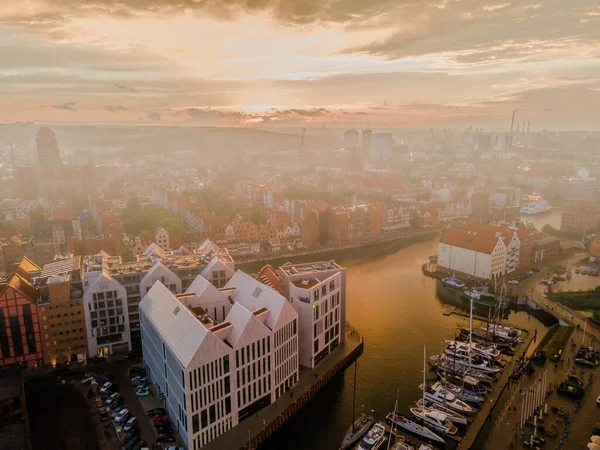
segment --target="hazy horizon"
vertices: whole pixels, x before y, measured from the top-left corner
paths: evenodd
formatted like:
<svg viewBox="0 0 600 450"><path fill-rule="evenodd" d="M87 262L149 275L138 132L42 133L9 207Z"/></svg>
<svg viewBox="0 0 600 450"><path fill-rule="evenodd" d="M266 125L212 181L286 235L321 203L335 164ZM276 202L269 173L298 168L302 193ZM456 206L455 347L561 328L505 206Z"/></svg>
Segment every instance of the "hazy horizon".
<svg viewBox="0 0 600 450"><path fill-rule="evenodd" d="M419 0L329 1L211 1L93 0L50 2L43 0L29 0L0 6L0 82L0 122L29 121L59 124L176 124L212 126L249 126L266 125L304 126L409 127L469 127L509 129L512 110L517 110L515 122L531 122L532 129L598 130L600 101L600 7L590 0L563 2L556 0L517 3L494 1Z"/></svg>

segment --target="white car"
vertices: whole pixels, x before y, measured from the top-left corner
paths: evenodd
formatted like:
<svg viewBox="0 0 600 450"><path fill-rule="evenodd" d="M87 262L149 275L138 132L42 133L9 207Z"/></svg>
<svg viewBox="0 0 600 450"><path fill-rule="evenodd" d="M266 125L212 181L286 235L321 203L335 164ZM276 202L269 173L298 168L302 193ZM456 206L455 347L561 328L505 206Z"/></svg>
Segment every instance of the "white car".
<svg viewBox="0 0 600 450"><path fill-rule="evenodd" d="M599 395L596 401L597 404L600 405L600 397Z"/></svg>
<svg viewBox="0 0 600 450"><path fill-rule="evenodd" d="M125 408L120 411L119 412L115 418L115 423L120 424L122 424L128 420L130 416L128 409Z"/></svg>
<svg viewBox="0 0 600 450"><path fill-rule="evenodd" d="M107 393L111 390L113 385L112 384L111 382L105 382L100 389L100 392L103 394Z"/></svg>
<svg viewBox="0 0 600 450"><path fill-rule="evenodd" d="M519 281L515 279L508 281L508 284L519 285Z"/></svg>
<svg viewBox="0 0 600 450"><path fill-rule="evenodd" d="M105 402L106 405L110 405L116 400L120 397L118 393L114 393L110 395Z"/></svg>

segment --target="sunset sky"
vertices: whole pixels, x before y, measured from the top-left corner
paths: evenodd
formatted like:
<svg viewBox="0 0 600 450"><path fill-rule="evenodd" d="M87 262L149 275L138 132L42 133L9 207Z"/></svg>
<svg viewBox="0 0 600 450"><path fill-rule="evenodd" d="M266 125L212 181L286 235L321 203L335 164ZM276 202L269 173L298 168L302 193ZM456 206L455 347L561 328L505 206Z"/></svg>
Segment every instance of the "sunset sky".
<svg viewBox="0 0 600 450"><path fill-rule="evenodd" d="M518 109L518 117L540 128L569 129L600 129L600 4L592 0L524 0L513 2L477 0L0 0L0 122L22 121L213 125L334 124L371 124L391 126L460 126L509 127L511 110Z"/></svg>

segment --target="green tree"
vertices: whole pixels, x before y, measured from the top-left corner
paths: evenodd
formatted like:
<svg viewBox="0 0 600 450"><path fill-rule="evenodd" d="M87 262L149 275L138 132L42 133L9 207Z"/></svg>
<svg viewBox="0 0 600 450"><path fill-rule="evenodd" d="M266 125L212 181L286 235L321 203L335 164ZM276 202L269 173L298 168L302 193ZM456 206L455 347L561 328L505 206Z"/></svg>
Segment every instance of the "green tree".
<svg viewBox="0 0 600 450"><path fill-rule="evenodd" d="M558 264L553 264L548 267L548 273L558 275L556 276L560 277L566 273L567 269L564 265Z"/></svg>

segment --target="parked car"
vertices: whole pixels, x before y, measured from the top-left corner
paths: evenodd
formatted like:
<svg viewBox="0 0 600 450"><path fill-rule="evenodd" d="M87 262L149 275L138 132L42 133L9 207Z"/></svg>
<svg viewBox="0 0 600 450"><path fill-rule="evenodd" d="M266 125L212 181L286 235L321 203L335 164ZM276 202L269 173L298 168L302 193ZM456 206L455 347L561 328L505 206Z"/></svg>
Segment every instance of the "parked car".
<svg viewBox="0 0 600 450"><path fill-rule="evenodd" d="M146 384L148 381L147 377L143 376L133 376L135 377L131 378L131 382L133 386L138 386L144 384Z"/></svg>
<svg viewBox="0 0 600 450"><path fill-rule="evenodd" d="M158 434L173 434L173 432L172 427L170 422L155 422L155 428Z"/></svg>
<svg viewBox="0 0 600 450"><path fill-rule="evenodd" d="M135 436L132 440L127 443L124 448L129 450L136 446L140 441L141 443L141 438L137 436Z"/></svg>
<svg viewBox="0 0 600 450"><path fill-rule="evenodd" d="M105 404L109 406L113 405L114 402L119 399L120 396L117 392L113 393L106 399Z"/></svg>
<svg viewBox="0 0 600 450"><path fill-rule="evenodd" d="M157 414L151 418L155 422L164 422L169 420L167 416L164 414Z"/></svg>
<svg viewBox="0 0 600 450"><path fill-rule="evenodd" d="M123 428L123 431L126 432L130 431L138 427L137 419L135 417L131 417L126 423Z"/></svg>
<svg viewBox="0 0 600 450"><path fill-rule="evenodd" d="M148 397L150 393L150 391L148 387L146 386L140 386L136 391L136 396L143 397Z"/></svg>
<svg viewBox="0 0 600 450"><path fill-rule="evenodd" d="M137 438L139 439L137 433L137 429L134 429L129 432L125 433L123 440L123 443L127 445L128 444L133 441Z"/></svg>
<svg viewBox="0 0 600 450"><path fill-rule="evenodd" d="M134 446L132 450L140 450L147 445L146 444L144 441L140 441Z"/></svg>
<svg viewBox="0 0 600 450"><path fill-rule="evenodd" d="M131 416L130 411L129 413L128 409L124 408L119 412L115 418L115 423L122 424L124 424Z"/></svg>
<svg viewBox="0 0 600 450"><path fill-rule="evenodd" d="M109 381L107 381L101 386L100 391L101 394L108 394L112 391L113 387L112 383Z"/></svg>
<svg viewBox="0 0 600 450"><path fill-rule="evenodd" d="M95 381L95 378L93 377L86 377L88 378L84 378L81 382L82 385L86 386L92 384L93 381Z"/></svg>
<svg viewBox="0 0 600 450"><path fill-rule="evenodd" d="M163 408L153 408L155 409L151 409L146 412L148 416L149 417L153 417L158 414L164 415L166 414L166 410Z"/></svg>
<svg viewBox="0 0 600 450"><path fill-rule="evenodd" d="M515 279L511 279L513 280L509 280L508 283L511 284L515 285L519 285L519 280Z"/></svg>

